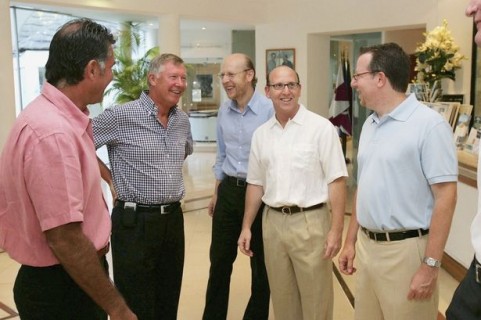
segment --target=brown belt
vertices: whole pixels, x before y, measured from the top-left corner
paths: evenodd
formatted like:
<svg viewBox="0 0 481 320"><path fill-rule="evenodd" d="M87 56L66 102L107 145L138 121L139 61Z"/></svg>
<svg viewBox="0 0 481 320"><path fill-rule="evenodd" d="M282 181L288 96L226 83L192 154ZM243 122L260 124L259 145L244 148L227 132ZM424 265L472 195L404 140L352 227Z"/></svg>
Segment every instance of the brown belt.
<svg viewBox="0 0 481 320"><path fill-rule="evenodd" d="M269 207L274 210L282 213L287 215L291 215L297 213L310 210L321 208L324 206L324 203L320 203L309 207L305 207L303 208L296 206L291 206L273 207Z"/></svg>
<svg viewBox="0 0 481 320"><path fill-rule="evenodd" d="M100 258L106 255L109 251L109 243L106 243L108 244L104 247L98 250L97 253L98 257L100 257Z"/></svg>

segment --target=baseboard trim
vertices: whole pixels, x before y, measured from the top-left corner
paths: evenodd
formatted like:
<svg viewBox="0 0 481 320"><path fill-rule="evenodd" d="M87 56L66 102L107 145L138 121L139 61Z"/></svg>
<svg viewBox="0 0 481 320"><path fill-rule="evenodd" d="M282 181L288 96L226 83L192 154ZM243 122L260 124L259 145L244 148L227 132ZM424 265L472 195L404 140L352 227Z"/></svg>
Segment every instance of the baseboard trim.
<svg viewBox="0 0 481 320"><path fill-rule="evenodd" d="M466 268L461 264L445 252L444 251L442 262L442 267L455 279L459 282L464 278L467 272L467 268Z"/></svg>
<svg viewBox="0 0 481 320"><path fill-rule="evenodd" d="M0 302L0 310L4 310L3 311L8 314L0 319L1 320L11 319L18 316L18 313L16 312L12 309L6 305L4 303Z"/></svg>

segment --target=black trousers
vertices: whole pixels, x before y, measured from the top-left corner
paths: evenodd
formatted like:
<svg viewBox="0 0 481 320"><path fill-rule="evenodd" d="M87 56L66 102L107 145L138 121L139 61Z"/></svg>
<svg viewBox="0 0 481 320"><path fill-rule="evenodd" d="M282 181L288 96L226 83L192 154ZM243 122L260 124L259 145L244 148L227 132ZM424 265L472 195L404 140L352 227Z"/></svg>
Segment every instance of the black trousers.
<svg viewBox="0 0 481 320"><path fill-rule="evenodd" d="M246 187L240 187L225 178L218 187L218 196L213 218L211 247L210 248L210 259L211 263L206 296L206 303L203 316L203 320L226 319L228 306L230 282L233 266L238 250L237 241L241 231L244 212ZM243 320L252 319L259 320L268 319L270 292L264 260L264 255L262 235L262 205L251 228L252 234L251 247L254 255L250 260L252 282L251 287L251 296L245 311Z"/></svg>
<svg viewBox="0 0 481 320"><path fill-rule="evenodd" d="M13 287L14 298L21 320L57 320L61 319L82 320L107 320L107 314L78 286L61 265L57 265L48 267L34 267L22 265L19 270ZM108 265L104 256L101 260L105 268L107 274L108 272Z"/></svg>
<svg viewBox="0 0 481 320"><path fill-rule="evenodd" d="M446 312L446 320L477 320L481 319L481 284L476 282L476 260L474 259L464 279L460 283L454 294L451 302Z"/></svg>
<svg viewBox="0 0 481 320"><path fill-rule="evenodd" d="M114 207L112 214L112 235L111 239L114 280L115 284L126 300L128 305L137 316L139 320L177 320L177 315L183 272L185 246L184 231L184 223L182 209L178 206L174 211L167 214L162 214L158 211L148 209L138 208L136 212L132 212L119 207Z"/></svg>

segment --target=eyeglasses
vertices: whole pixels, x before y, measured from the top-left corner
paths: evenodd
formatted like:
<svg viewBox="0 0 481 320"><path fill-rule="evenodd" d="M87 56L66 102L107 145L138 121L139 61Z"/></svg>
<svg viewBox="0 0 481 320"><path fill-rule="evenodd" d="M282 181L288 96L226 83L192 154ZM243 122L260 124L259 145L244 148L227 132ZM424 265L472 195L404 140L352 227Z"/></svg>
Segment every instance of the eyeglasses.
<svg viewBox="0 0 481 320"><path fill-rule="evenodd" d="M268 86L273 88L273 89L278 91L282 90L286 87L290 90L294 90L298 88L300 85L300 83L296 82L288 82L290 83L282 84L284 83L269 84Z"/></svg>
<svg viewBox="0 0 481 320"><path fill-rule="evenodd" d="M356 81L358 81L359 78L363 75L367 74L371 74L381 72L377 70L374 71L369 71L353 74L352 78Z"/></svg>
<svg viewBox="0 0 481 320"><path fill-rule="evenodd" d="M221 80L222 79L225 77L226 77L230 80L231 80L238 74L251 70L252 69L244 69L244 70L234 73L219 73L218 76Z"/></svg>

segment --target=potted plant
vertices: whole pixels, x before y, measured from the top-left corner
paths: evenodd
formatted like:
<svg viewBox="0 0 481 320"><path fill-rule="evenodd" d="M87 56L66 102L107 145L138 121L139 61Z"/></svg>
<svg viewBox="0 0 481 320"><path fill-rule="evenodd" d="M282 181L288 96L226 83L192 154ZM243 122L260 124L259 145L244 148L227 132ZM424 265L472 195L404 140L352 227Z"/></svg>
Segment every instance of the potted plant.
<svg viewBox="0 0 481 320"><path fill-rule="evenodd" d="M122 104L137 99L140 95L142 91L148 89L147 80L147 74L149 69L150 61L159 54L159 47L154 47L148 50L143 56L136 60L132 58L132 54L138 50L141 42L141 37L138 25L132 22L126 22L122 24L122 30L119 35L118 44L114 50L116 62L113 68L113 79L111 84L105 92L104 96L113 95L114 103Z"/></svg>

